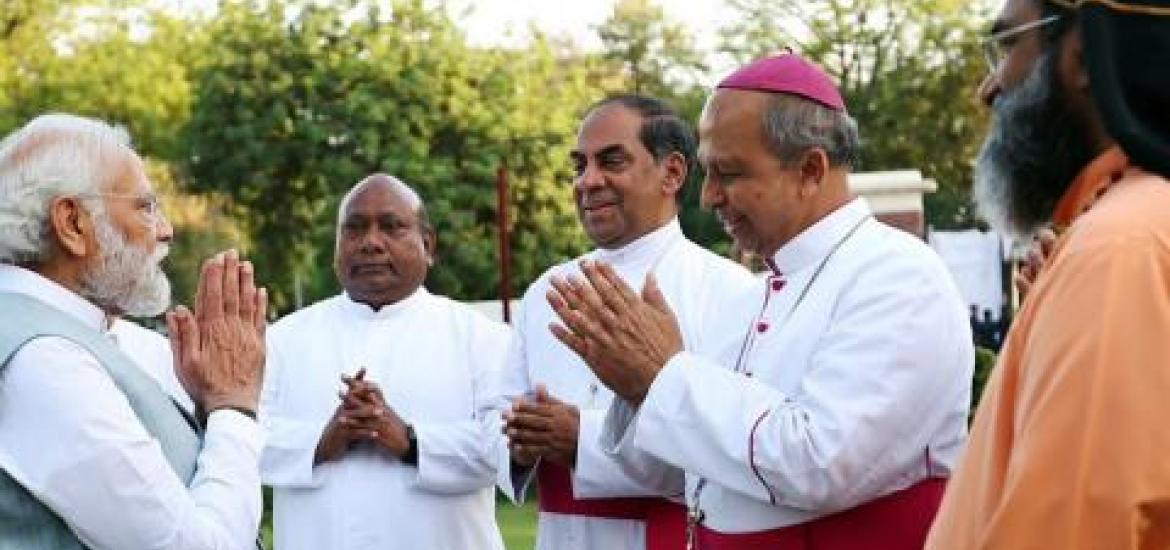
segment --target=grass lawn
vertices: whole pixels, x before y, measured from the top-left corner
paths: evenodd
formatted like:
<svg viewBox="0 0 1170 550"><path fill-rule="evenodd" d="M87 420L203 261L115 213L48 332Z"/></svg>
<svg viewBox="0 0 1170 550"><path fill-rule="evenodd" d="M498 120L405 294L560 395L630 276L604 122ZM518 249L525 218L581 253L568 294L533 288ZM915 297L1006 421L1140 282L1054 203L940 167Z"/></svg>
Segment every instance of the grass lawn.
<svg viewBox="0 0 1170 550"><path fill-rule="evenodd" d="M535 540L537 511L533 501L529 500L523 507L513 506L507 499L498 499L496 516L498 525L502 533L506 548L510 550L531 550L534 546Z"/></svg>
<svg viewBox="0 0 1170 550"><path fill-rule="evenodd" d="M500 497L497 501L497 522L508 550L531 550L534 546L535 540L537 509L534 503L535 498L530 498L527 504L521 507L513 506L507 499ZM265 549L271 549L271 522L269 489L265 488L266 501L264 519L261 531Z"/></svg>

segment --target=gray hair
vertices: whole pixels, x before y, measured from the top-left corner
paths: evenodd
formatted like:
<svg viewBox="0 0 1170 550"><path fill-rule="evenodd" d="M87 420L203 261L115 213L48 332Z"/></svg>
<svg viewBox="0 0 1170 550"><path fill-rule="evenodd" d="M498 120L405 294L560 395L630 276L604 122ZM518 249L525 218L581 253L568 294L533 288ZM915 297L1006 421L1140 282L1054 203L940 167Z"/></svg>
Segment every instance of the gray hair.
<svg viewBox="0 0 1170 550"><path fill-rule="evenodd" d="M803 154L814 147L824 150L832 167L842 166L852 169L858 166L860 159L860 140L856 121L845 112L831 109L813 101L787 94L774 94L768 104L763 123L763 129L770 151L786 165L798 162Z"/></svg>
<svg viewBox="0 0 1170 550"><path fill-rule="evenodd" d="M47 259L50 252L49 206L55 198L68 195L82 195L100 192L114 176L111 160L130 149L130 139L126 130L98 120L71 115L54 113L39 116L0 141L0 263L15 264L38 262ZM85 201L92 214L101 215L101 201Z"/></svg>

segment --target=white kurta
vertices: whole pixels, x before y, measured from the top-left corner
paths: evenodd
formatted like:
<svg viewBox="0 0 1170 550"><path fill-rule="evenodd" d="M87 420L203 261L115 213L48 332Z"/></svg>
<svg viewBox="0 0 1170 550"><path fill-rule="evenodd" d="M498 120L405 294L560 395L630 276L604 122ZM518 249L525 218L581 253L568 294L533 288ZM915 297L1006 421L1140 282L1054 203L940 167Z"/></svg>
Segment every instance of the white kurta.
<svg viewBox="0 0 1170 550"><path fill-rule="evenodd" d="M261 458L264 482L274 487L274 537L277 550L347 550L393 548L452 550L503 548L494 516L495 442L499 436L499 417L488 407L509 344L510 330L467 307L419 288L415 294L376 312L342 294L285 317L268 330L268 364L260 415L271 436ZM415 428L419 451L417 468L373 449L351 449L341 460L313 466L314 452L324 427L339 405L340 374L353 374L361 367L367 368L366 379L378 384L389 406Z"/></svg>
<svg viewBox="0 0 1170 550"><path fill-rule="evenodd" d="M655 380L644 402L636 410L623 400L616 400L606 419L603 445L622 459L650 471L655 460L687 471L687 498L693 506L700 478L706 480L697 500L706 527L725 533L753 532L802 523L891 493L930 477L948 477L965 440L973 361L973 351L966 309L940 259L917 238L872 219L865 201L857 198L794 238L773 256L774 274L735 307L750 307L757 316L748 325L725 323L743 342L743 361L734 354L713 361L684 351L670 360Z"/></svg>
<svg viewBox="0 0 1170 550"><path fill-rule="evenodd" d="M248 549L254 546L262 508L258 462L264 435L255 421L235 411L221 410L210 414L194 478L187 487L167 461L156 439L148 433L106 370L89 351L67 339L41 336L25 344L12 358L0 383L0 467L62 518L83 543L96 550L163 550ZM67 289L29 270L0 264L0 291L26 294L64 312L97 331L105 325L106 315L96 306ZM3 323L18 321L0 317Z"/></svg>
<svg viewBox="0 0 1170 550"><path fill-rule="evenodd" d="M516 332L505 375L505 395L516 396L531 390L538 384L544 384L552 395L580 408L580 429L575 469L571 480L575 498L650 496L673 495L681 501L682 471L653 470L654 480L643 479L648 472L628 472L601 448L599 438L605 411L614 397L579 358L552 335L547 326L557 318L546 300L551 275L580 275L578 260L587 258L609 262L626 282L639 292L648 271L653 270L664 295L678 317L687 349L718 349L739 343L725 338L725 332L711 330L710 323L722 309L724 293L742 293L755 286L756 280L745 268L687 241L676 220L617 250L600 249L550 269L531 285L522 299L514 325ZM644 548L645 526L640 520L598 518L542 512L539 517L537 548L543 550L639 550ZM500 488L517 502L534 476L534 469L513 479L509 468L501 468ZM501 448L501 461L508 461L506 448Z"/></svg>
<svg viewBox="0 0 1170 550"><path fill-rule="evenodd" d="M190 396L182 387L173 368L173 355L169 340L161 334L124 319L115 319L107 333L124 353L132 359L134 363L157 382L169 396L189 412L194 412L194 404Z"/></svg>

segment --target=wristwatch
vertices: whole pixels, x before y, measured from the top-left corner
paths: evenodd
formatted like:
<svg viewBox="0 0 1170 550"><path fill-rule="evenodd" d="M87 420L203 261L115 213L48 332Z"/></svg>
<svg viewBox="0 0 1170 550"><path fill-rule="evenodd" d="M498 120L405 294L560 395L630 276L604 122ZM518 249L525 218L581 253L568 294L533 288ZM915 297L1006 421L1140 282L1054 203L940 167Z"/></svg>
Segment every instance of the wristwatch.
<svg viewBox="0 0 1170 550"><path fill-rule="evenodd" d="M413 466L417 466L418 462L418 445L415 431L412 425L406 423L406 435L408 442L408 446L402 457L402 461Z"/></svg>

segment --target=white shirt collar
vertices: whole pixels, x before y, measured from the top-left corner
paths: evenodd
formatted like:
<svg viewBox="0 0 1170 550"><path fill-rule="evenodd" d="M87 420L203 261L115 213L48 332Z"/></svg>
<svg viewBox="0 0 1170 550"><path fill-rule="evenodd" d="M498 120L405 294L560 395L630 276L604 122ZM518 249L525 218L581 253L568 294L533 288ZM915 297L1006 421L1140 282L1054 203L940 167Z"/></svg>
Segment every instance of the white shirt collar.
<svg viewBox="0 0 1170 550"><path fill-rule="evenodd" d="M87 326L104 332L107 325L106 321L107 317L103 310L74 292L35 272L21 267L7 264L0 264L0 292L18 293L38 300L78 319Z"/></svg>
<svg viewBox="0 0 1170 550"><path fill-rule="evenodd" d="M595 259L616 265L624 264L642 259L658 257L683 234L677 216L662 226L617 249L597 249L594 255Z"/></svg>
<svg viewBox="0 0 1170 550"><path fill-rule="evenodd" d="M858 196L807 228L781 247L773 256L768 266L777 274L791 274L811 265L825 257L861 220L871 215L871 211L866 201Z"/></svg>
<svg viewBox="0 0 1170 550"><path fill-rule="evenodd" d="M363 320L383 320L398 316L417 305L421 304L430 294L421 284L417 290L408 296L397 302L385 305L376 311L370 306L353 300L347 293L343 291L340 302L343 311Z"/></svg>

